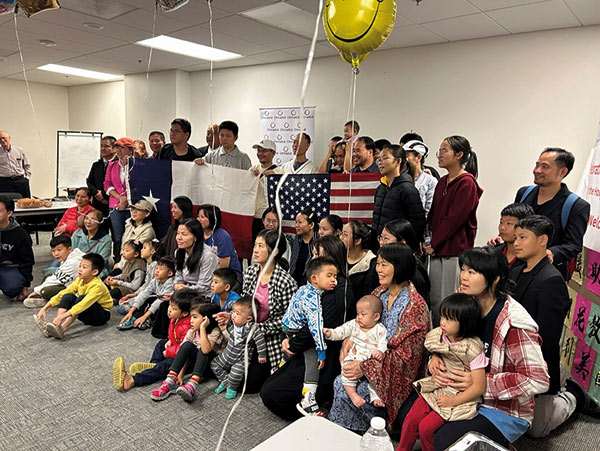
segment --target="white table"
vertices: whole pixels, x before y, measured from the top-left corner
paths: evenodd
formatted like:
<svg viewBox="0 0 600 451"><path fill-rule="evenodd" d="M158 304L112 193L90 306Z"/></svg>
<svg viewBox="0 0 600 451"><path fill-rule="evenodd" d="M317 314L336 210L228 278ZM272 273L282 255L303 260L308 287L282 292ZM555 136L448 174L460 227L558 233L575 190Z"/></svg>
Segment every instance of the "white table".
<svg viewBox="0 0 600 451"><path fill-rule="evenodd" d="M51 214L62 214L69 208L76 206L76 203L73 201L53 201L51 207L27 208L22 208L15 206L14 217L32 216Z"/></svg>
<svg viewBox="0 0 600 451"><path fill-rule="evenodd" d="M254 448L253 451L271 451L283 449L287 451L327 451L338 450L353 451L358 450L361 437L322 417L308 416L300 419L288 426Z"/></svg>

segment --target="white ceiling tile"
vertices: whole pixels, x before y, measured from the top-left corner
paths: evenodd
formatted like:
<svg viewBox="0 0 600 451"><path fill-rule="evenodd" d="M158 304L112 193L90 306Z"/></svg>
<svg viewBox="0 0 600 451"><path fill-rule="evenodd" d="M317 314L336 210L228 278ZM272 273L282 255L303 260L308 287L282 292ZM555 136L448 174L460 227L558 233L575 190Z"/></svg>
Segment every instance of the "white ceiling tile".
<svg viewBox="0 0 600 451"><path fill-rule="evenodd" d="M583 25L589 25L600 24L600 4L599 0L564 0L567 5Z"/></svg>
<svg viewBox="0 0 600 451"><path fill-rule="evenodd" d="M407 27L395 28L381 48L396 48L431 44L435 43L446 42L446 40L419 25L412 25Z"/></svg>
<svg viewBox="0 0 600 451"><path fill-rule="evenodd" d="M137 9L120 16L112 20L113 22L152 32L153 27L154 15L152 12L140 9ZM184 28L189 27L189 24L179 21L167 16L161 15L156 15L155 32L156 35L165 34Z"/></svg>
<svg viewBox="0 0 600 451"><path fill-rule="evenodd" d="M223 61L214 63L214 68L217 69L233 67L236 67L265 64L259 60L252 57L245 57L240 59Z"/></svg>
<svg viewBox="0 0 600 451"><path fill-rule="evenodd" d="M317 43L315 47L315 57L321 57L338 55L339 51L332 45L327 41L321 43ZM285 52L293 54L303 58L307 58L310 48L310 44L306 45L284 49Z"/></svg>
<svg viewBox="0 0 600 451"><path fill-rule="evenodd" d="M423 0L418 6L414 0L396 0L397 8L397 13L407 18L413 22L418 24L476 13L480 11L472 5L466 0Z"/></svg>
<svg viewBox="0 0 600 451"><path fill-rule="evenodd" d="M544 2L487 12L490 17L512 33L517 33L560 28L581 26L578 21L569 10L562 1L558 0Z"/></svg>
<svg viewBox="0 0 600 451"><path fill-rule="evenodd" d="M405 26L412 25L415 23L413 22L407 18L401 15L397 12L396 16L395 27L401 27Z"/></svg>
<svg viewBox="0 0 600 451"><path fill-rule="evenodd" d="M109 20L133 10L134 8L114 0L61 0L60 2L61 8L76 11L97 17Z"/></svg>
<svg viewBox="0 0 600 451"><path fill-rule="evenodd" d="M481 38L485 37L501 35L509 33L483 13L465 16L428 23L421 26L451 41Z"/></svg>
<svg viewBox="0 0 600 451"><path fill-rule="evenodd" d="M271 48L251 42L242 38L233 37L219 32L213 31L213 35L214 47L243 55L254 53L265 52L271 50ZM209 30L203 25L188 28L171 33L170 36L209 46L211 45L210 34Z"/></svg>
<svg viewBox="0 0 600 451"><path fill-rule="evenodd" d="M542 2L547 0L468 0L471 4L483 11L487 11L529 4Z"/></svg>
<svg viewBox="0 0 600 451"><path fill-rule="evenodd" d="M297 55L278 50L264 53L256 54L251 55L252 58L261 61L265 63L271 63L280 62L304 59Z"/></svg>
<svg viewBox="0 0 600 451"><path fill-rule="evenodd" d="M102 19L92 16L64 9L60 9L54 14L40 14L28 19L40 23L49 23L69 28L80 29L84 29L89 32L96 35L108 37L119 36L119 39L130 42L134 42L151 37L151 33L124 25ZM104 29L100 30L83 28L84 22L93 22L103 25Z"/></svg>
<svg viewBox="0 0 600 451"><path fill-rule="evenodd" d="M88 43L81 42L64 39L58 36L50 34L39 34L21 30L19 32L19 36L21 43L33 44L42 46L38 43L42 39L50 39L56 43L56 49L79 54L85 54L101 49L92 46ZM13 29L1 27L0 30L0 47L4 49L10 49L12 53L18 51L18 46L14 31Z"/></svg>
<svg viewBox="0 0 600 451"><path fill-rule="evenodd" d="M319 0L282 0L285 2L295 6L309 12L313 14L318 14L319 4ZM323 8L325 3L326 0L323 0Z"/></svg>
<svg viewBox="0 0 600 451"><path fill-rule="evenodd" d="M109 48L121 45L128 41L116 39L116 35L113 37L104 36L101 40L98 35L90 32L81 25L77 29L40 21L33 18L29 19L19 18L18 23L18 28L19 32L26 32L35 34L41 39L49 39L53 40L60 39L77 42L90 47L90 51ZM3 24L2 28L10 29L14 35L14 23Z"/></svg>
<svg viewBox="0 0 600 451"><path fill-rule="evenodd" d="M212 6L234 13L237 13L258 7L278 2L280 0L213 0ZM311 0L305 0L308 1L313 1Z"/></svg>
<svg viewBox="0 0 600 451"><path fill-rule="evenodd" d="M250 41L254 43L262 45L271 49L278 49L286 47L298 46L310 42L309 39L288 33L282 30L268 26L240 16L231 16L213 22L213 30L231 36Z"/></svg>

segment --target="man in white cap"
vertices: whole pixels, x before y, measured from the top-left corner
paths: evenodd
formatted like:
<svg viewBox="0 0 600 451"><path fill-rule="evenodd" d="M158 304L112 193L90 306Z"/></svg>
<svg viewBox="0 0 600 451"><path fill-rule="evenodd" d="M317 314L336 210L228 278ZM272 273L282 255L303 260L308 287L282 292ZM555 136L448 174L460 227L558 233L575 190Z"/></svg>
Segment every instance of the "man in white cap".
<svg viewBox="0 0 600 451"><path fill-rule="evenodd" d="M252 146L256 151L259 164L249 168L259 179L255 208L255 212L252 229L253 237L253 242L257 235L263 228L262 215L268 206L265 190L265 176L273 174L273 170L278 167L273 163L273 159L276 153L276 143L268 139L267 138Z"/></svg>
<svg viewBox="0 0 600 451"><path fill-rule="evenodd" d="M403 145L406 155L408 163L413 167L415 184L420 196L426 215L429 212L432 202L435 189L438 181L435 177L426 171L423 170L423 164L429 150L426 144L419 140L411 140Z"/></svg>

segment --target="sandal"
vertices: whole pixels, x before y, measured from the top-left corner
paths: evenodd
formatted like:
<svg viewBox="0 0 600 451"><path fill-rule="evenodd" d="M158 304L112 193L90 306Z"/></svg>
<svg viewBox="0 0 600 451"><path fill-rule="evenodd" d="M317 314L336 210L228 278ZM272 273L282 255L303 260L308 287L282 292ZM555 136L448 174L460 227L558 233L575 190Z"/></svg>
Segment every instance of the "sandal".
<svg viewBox="0 0 600 451"><path fill-rule="evenodd" d="M133 327L134 329L134 321L130 319L116 326L117 330L123 331L132 329Z"/></svg>
<svg viewBox="0 0 600 451"><path fill-rule="evenodd" d="M138 327L139 330L146 330L152 327L153 325L153 321L149 318L148 318L140 325Z"/></svg>

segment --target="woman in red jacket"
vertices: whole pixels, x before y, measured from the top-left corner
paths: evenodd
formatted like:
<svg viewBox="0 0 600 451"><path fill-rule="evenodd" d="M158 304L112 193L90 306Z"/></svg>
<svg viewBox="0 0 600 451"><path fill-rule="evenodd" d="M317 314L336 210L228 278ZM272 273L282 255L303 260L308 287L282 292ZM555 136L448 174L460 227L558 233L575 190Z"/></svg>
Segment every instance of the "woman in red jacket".
<svg viewBox="0 0 600 451"><path fill-rule="evenodd" d="M429 267L430 287L430 303L434 328L439 326L439 307L443 299L457 289L459 271L458 257L463 251L473 247L477 228L476 210L483 191L477 184L477 158L467 139L461 136L451 136L443 140L437 153L439 167L445 169L449 172L439 180L435 190L432 204L427 219L431 240L424 248L426 253L430 256Z"/></svg>
<svg viewBox="0 0 600 451"><path fill-rule="evenodd" d="M57 226L54 230L54 235L64 235L71 237L74 232L82 226L84 216L93 208L90 204L91 200L91 196L87 187L78 188L75 197L76 206L67 209L63 215Z"/></svg>

